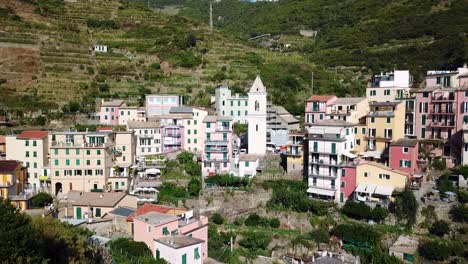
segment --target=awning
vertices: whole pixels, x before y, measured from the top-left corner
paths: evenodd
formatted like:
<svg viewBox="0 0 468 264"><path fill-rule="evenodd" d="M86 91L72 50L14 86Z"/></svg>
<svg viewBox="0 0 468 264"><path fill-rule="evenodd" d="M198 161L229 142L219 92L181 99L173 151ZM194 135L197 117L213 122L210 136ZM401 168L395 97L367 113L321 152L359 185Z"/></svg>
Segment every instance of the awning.
<svg viewBox="0 0 468 264"><path fill-rule="evenodd" d="M343 156L344 155L349 158L353 159L357 157L357 156L349 152L343 152Z"/></svg>
<svg viewBox="0 0 468 264"><path fill-rule="evenodd" d="M49 177L47 176L42 175L44 176L39 176L39 180L41 181L45 181L49 180Z"/></svg>
<svg viewBox="0 0 468 264"><path fill-rule="evenodd" d="M317 188L308 188L307 191L309 193L321 195L329 196L333 197L334 196L336 191L323 189Z"/></svg>
<svg viewBox="0 0 468 264"><path fill-rule="evenodd" d="M368 151L361 153L362 155L362 157L367 158L365 157L380 159L382 154L382 152L380 151Z"/></svg>
<svg viewBox="0 0 468 264"><path fill-rule="evenodd" d="M359 184L357 188L356 187L355 192L361 193L365 193L370 194L374 193L377 186L376 185L368 184Z"/></svg>
<svg viewBox="0 0 468 264"><path fill-rule="evenodd" d="M391 195L393 192L394 188L393 186L379 185L378 185L375 190L375 193L380 195L391 196Z"/></svg>
<svg viewBox="0 0 468 264"><path fill-rule="evenodd" d="M161 174L161 171L158 169L146 169L145 172L147 174Z"/></svg>

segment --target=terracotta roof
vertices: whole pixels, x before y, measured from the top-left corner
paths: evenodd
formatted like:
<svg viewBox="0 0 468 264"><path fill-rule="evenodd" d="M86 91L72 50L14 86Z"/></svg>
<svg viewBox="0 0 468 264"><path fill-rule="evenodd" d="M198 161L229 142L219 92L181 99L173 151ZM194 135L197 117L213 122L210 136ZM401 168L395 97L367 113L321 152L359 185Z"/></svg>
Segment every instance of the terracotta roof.
<svg viewBox="0 0 468 264"><path fill-rule="evenodd" d="M112 127L98 127L97 126L96 131L112 131L113 130Z"/></svg>
<svg viewBox="0 0 468 264"><path fill-rule="evenodd" d="M18 138L16 139L42 139L47 137L48 135L48 131L24 131L16 137Z"/></svg>
<svg viewBox="0 0 468 264"><path fill-rule="evenodd" d="M17 166L21 166L21 163L15 160L1 160L0 163L0 173L12 173L19 167Z"/></svg>
<svg viewBox="0 0 468 264"><path fill-rule="evenodd" d="M168 212L173 209L181 210L185 210L181 208L170 207L161 205L159 205L146 203L141 207L140 207L134 211L131 215L128 216L127 221L133 221L135 214L140 215L147 214L145 213L152 212L156 212L164 214Z"/></svg>
<svg viewBox="0 0 468 264"><path fill-rule="evenodd" d="M314 95L310 97L309 97L307 101L327 101L334 98L335 97L337 96L334 95Z"/></svg>
<svg viewBox="0 0 468 264"><path fill-rule="evenodd" d="M5 144L6 137L2 135L0 135L0 144Z"/></svg>

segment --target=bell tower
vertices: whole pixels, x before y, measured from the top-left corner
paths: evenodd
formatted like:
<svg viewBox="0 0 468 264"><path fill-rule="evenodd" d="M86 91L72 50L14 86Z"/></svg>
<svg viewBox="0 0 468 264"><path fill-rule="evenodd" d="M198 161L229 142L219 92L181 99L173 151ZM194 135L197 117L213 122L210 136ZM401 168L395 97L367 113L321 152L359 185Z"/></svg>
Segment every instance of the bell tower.
<svg viewBox="0 0 468 264"><path fill-rule="evenodd" d="M267 113L267 96L266 89L261 80L260 76L257 76L248 94L248 113L247 117L248 127L248 153L251 154L261 155L265 155L266 151L266 136L267 130L266 123Z"/></svg>

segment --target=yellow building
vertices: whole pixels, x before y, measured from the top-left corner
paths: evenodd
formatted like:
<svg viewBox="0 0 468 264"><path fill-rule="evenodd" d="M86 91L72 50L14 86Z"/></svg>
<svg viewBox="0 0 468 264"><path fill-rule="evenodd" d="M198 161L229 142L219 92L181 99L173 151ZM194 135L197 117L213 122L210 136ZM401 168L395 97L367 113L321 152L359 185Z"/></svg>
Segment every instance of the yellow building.
<svg viewBox="0 0 468 264"><path fill-rule="evenodd" d="M400 102L372 102L369 104L370 110L366 118L366 127L365 131L361 129L360 133L365 132L364 142L361 142L361 146L365 146L365 151L361 153L364 157L369 157L379 159L382 152L389 147L391 142L399 139L404 138L405 109L405 105Z"/></svg>
<svg viewBox="0 0 468 264"><path fill-rule="evenodd" d="M30 200L34 193L26 193L24 189L27 183L26 180L27 168L23 166L20 162L12 160L2 160L0 163L0 193L3 198L11 201L12 205L21 210L24 210L28 208L30 204Z"/></svg>
<svg viewBox="0 0 468 264"><path fill-rule="evenodd" d="M402 171L391 169L391 168L380 163L363 161L356 168L356 181L357 185L365 184L369 185L382 186L391 186L395 189L401 190L404 189L407 183L410 176L408 173Z"/></svg>
<svg viewBox="0 0 468 264"><path fill-rule="evenodd" d="M304 138L304 132L291 131L289 134L289 139L287 143L287 155L286 153L287 161L287 174L295 176L302 176L303 174L304 162L303 164L304 156L303 146Z"/></svg>
<svg viewBox="0 0 468 264"><path fill-rule="evenodd" d="M333 103L329 113L326 114L329 119L337 119L356 124L358 123L362 117L366 116L369 110L369 103L367 97L340 97Z"/></svg>

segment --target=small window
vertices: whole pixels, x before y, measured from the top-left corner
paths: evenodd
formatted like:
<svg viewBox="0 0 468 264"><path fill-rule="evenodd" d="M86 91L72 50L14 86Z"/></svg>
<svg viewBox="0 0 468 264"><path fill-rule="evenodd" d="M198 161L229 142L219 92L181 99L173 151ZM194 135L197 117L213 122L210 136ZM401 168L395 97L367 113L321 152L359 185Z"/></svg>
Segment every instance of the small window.
<svg viewBox="0 0 468 264"><path fill-rule="evenodd" d="M366 171L364 174L364 177L368 177L368 173Z"/></svg>
<svg viewBox="0 0 468 264"><path fill-rule="evenodd" d="M387 117L387 118L386 122L389 123L391 123L391 117Z"/></svg>
<svg viewBox="0 0 468 264"><path fill-rule="evenodd" d="M375 123L375 117L371 117L371 123Z"/></svg>
<svg viewBox="0 0 468 264"><path fill-rule="evenodd" d="M403 147L403 153L408 153L409 152L409 148L407 147Z"/></svg>
<svg viewBox="0 0 468 264"><path fill-rule="evenodd" d="M149 225L147 225L147 233L150 233L151 231L151 226Z"/></svg>

